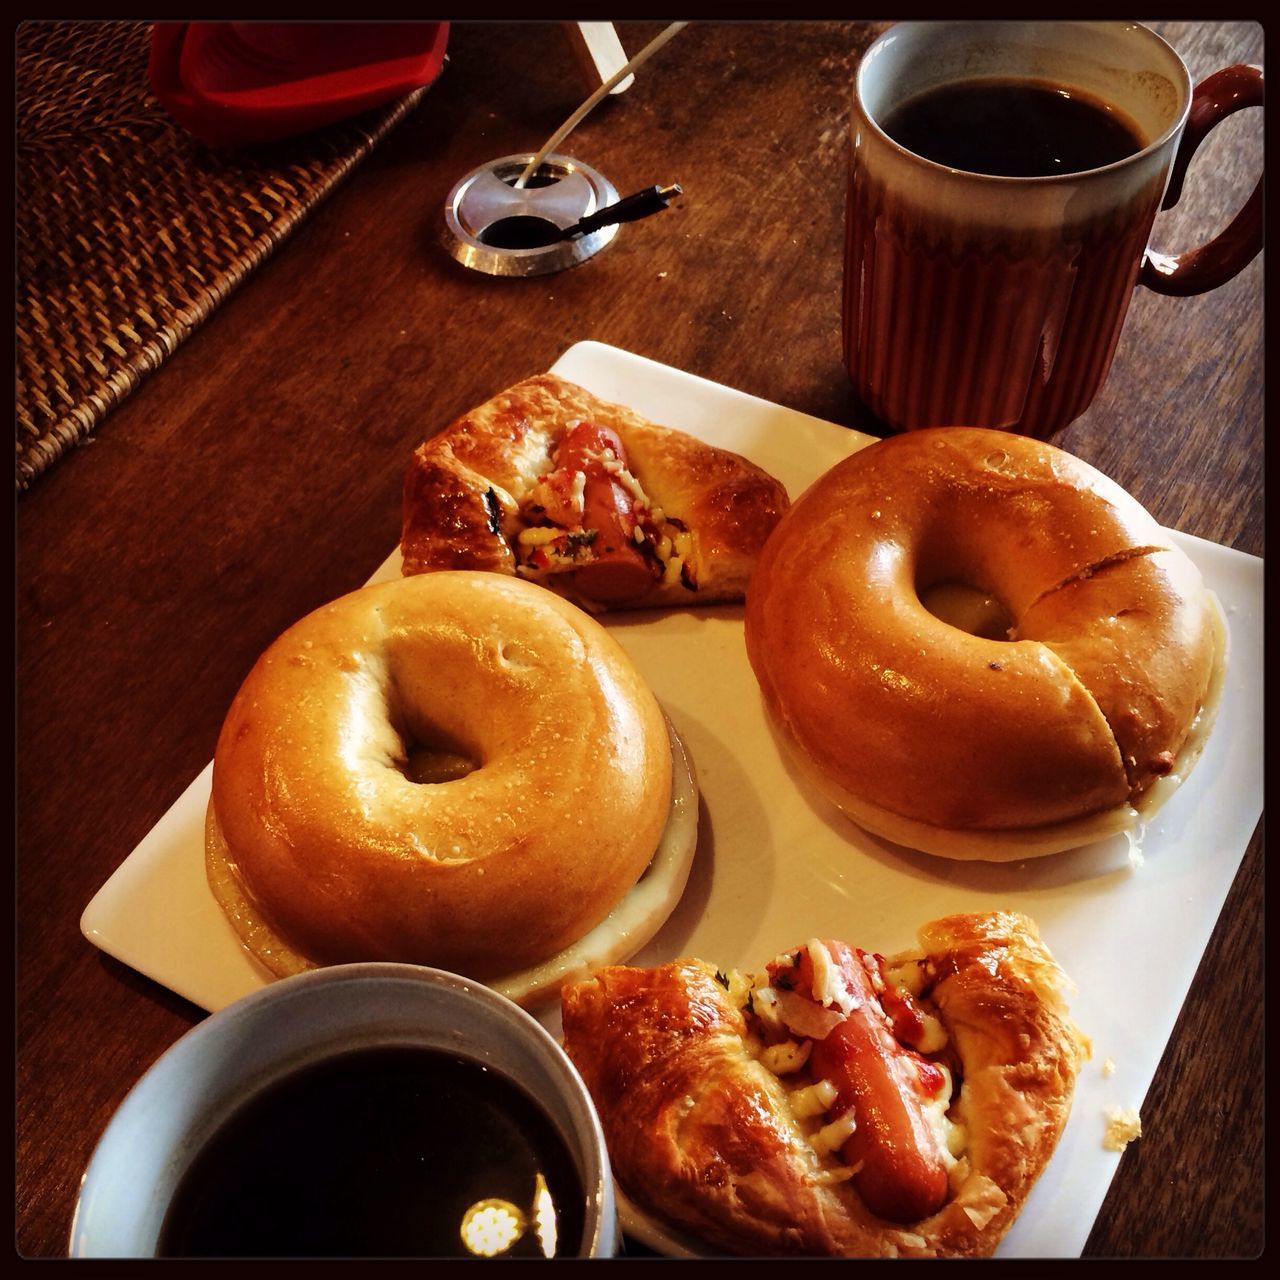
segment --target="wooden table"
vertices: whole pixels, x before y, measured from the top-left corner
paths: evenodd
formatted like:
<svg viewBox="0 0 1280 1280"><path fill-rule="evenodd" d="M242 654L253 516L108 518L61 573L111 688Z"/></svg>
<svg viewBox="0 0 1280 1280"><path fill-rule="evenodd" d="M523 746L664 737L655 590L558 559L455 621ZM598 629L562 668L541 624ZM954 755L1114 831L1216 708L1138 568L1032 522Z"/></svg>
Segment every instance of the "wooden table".
<svg viewBox="0 0 1280 1280"><path fill-rule="evenodd" d="M203 1012L97 952L77 931L83 906L209 759L225 709L252 660L289 622L365 580L398 539L401 474L411 448L428 432L587 337L600 340L834 422L866 427L840 366L839 308L847 104L852 71L876 26L857 23L691 25L621 94L581 125L565 149L598 167L624 192L659 182L684 184L684 199L655 219L625 229L601 256L565 274L508 283L461 270L435 244L444 199L453 182L480 162L540 145L583 95L566 46L553 24L455 26L447 71L404 125L211 320L17 506L16 1243L23 1257L64 1254L79 1177L108 1118L142 1073ZM1091 1256L1249 1256L1262 1248L1262 827L1258 827L1143 1110L1145 1136L1128 1148L1086 1249ZM1112 474L1168 525L1259 555L1263 546L1262 259L1207 297L1173 301L1139 291L1109 381L1096 405L1057 441ZM1191 173L1186 206L1156 224L1160 248L1189 247L1243 201L1261 159L1261 120L1253 113L1222 126ZM1261 61L1261 26L1165 24L1196 79L1231 61ZM640 22L619 27L631 53L660 28Z"/></svg>

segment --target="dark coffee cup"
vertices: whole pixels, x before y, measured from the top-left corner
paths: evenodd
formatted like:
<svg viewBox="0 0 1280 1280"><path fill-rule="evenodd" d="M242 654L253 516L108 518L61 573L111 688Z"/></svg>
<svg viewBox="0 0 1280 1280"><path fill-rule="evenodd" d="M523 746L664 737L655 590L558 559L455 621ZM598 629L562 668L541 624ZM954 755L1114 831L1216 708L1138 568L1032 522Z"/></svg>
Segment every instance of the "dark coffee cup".
<svg viewBox="0 0 1280 1280"><path fill-rule="evenodd" d="M102 1135L81 1183L68 1249L72 1257L147 1258L155 1256L414 1256L607 1257L617 1252L617 1213L607 1149L591 1096L559 1044L531 1015L494 991L452 973L411 965L372 962L320 968L271 983L216 1012L173 1044L132 1088ZM520 1203L503 1198L508 1192L513 1172L520 1181ZM519 1171L527 1157L540 1169L537 1179Z"/></svg>
<svg viewBox="0 0 1280 1280"><path fill-rule="evenodd" d="M1048 439L1087 409L1108 373L1135 284L1181 296L1213 289L1243 269L1262 245L1261 183L1229 228L1207 244L1178 258L1155 254L1147 246L1156 213L1176 202L1190 157L1213 125L1234 111L1263 102L1263 72L1247 65L1226 68L1195 88L1179 55L1155 33L1133 22L923 22L894 25L870 47L857 72L853 102L843 321L845 359L856 390L871 411L896 430L953 425L992 427Z"/></svg>

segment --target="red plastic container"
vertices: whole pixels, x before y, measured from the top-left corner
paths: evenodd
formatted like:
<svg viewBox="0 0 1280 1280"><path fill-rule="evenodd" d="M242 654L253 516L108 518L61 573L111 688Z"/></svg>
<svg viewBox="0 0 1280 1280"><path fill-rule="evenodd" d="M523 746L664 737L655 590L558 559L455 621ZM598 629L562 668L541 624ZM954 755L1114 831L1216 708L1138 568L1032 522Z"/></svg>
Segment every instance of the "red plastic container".
<svg viewBox="0 0 1280 1280"><path fill-rule="evenodd" d="M388 22L376 23L326 22L195 22L154 24L149 67L152 91L179 123L203 141L216 147L275 141L312 130L399 98L435 80L444 62L449 23Z"/></svg>

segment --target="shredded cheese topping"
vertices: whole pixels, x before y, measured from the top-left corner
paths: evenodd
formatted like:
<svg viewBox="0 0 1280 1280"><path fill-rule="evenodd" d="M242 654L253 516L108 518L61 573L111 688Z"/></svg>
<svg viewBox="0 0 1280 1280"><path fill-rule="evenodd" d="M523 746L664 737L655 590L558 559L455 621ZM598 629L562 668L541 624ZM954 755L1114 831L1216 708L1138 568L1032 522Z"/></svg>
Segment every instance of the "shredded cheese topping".
<svg viewBox="0 0 1280 1280"><path fill-rule="evenodd" d="M825 1008L833 1007L846 1015L855 1009L858 1003L845 982L839 968L834 962L826 946L818 939L811 939L806 945L813 968L813 997Z"/></svg>
<svg viewBox="0 0 1280 1280"><path fill-rule="evenodd" d="M838 1096L838 1090L832 1081L824 1079L811 1085L794 1090L788 1096L793 1114L800 1119L810 1118L823 1114L833 1106Z"/></svg>
<svg viewBox="0 0 1280 1280"><path fill-rule="evenodd" d="M850 1106L844 1113L821 1128L810 1139L811 1145L820 1153L836 1152L841 1149L857 1129L855 1108Z"/></svg>
<svg viewBox="0 0 1280 1280"><path fill-rule="evenodd" d="M809 1058L812 1046L812 1040L799 1041L790 1039L779 1044L770 1046L763 1051L760 1057L761 1063L774 1074L779 1076L793 1073L804 1067Z"/></svg>

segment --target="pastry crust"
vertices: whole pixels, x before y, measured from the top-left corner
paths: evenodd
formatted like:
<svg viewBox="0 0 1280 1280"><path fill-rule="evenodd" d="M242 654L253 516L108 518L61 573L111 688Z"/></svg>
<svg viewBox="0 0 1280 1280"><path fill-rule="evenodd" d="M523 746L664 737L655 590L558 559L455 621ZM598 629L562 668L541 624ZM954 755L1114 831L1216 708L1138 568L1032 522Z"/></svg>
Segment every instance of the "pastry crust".
<svg viewBox="0 0 1280 1280"><path fill-rule="evenodd" d="M926 925L919 932L921 949L885 961L892 968L917 960L926 979L919 1003L937 1016L948 1034L947 1057L956 1083L949 1115L968 1134L943 1208L925 1220L905 1225L885 1221L868 1210L850 1181L839 1181L839 1157L819 1153L810 1140L813 1124L796 1118L787 1096L793 1087L756 1059L745 1018L711 964L686 958L650 970L612 967L562 992L565 1048L586 1082L599 1111L615 1174L629 1197L646 1211L698 1237L710 1250L737 1255L898 1256L989 1256L1010 1227L1056 1145L1068 1116L1077 1072L1090 1049L1070 1020L1062 993L1068 983L1029 919L1013 912L950 916Z"/></svg>
<svg viewBox="0 0 1280 1280"><path fill-rule="evenodd" d="M405 474L401 547L406 575L445 569L475 569L514 575L520 572L513 547L518 534L529 523L521 509L537 480L554 469L552 451L572 424L582 419L613 430L624 444L629 468L653 506L676 518L687 532L686 575L673 574L636 599L607 606L576 591L572 572L550 574L538 581L588 609L657 607L740 601L760 550L789 501L781 483L746 459L675 430L651 423L626 407L610 403L551 373L523 380L460 417L417 449Z"/></svg>

